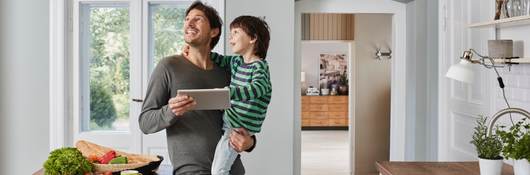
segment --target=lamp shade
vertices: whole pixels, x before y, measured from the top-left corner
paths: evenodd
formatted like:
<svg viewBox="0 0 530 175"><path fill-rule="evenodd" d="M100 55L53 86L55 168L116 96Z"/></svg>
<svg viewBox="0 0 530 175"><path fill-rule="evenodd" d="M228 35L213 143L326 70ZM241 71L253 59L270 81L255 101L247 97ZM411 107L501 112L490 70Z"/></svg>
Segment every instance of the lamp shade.
<svg viewBox="0 0 530 175"><path fill-rule="evenodd" d="M301 82L305 82L306 80L306 73L305 72L301 72Z"/></svg>
<svg viewBox="0 0 530 175"><path fill-rule="evenodd" d="M461 60L460 63L456 64L451 66L446 74L446 77L459 81L467 83L472 83L472 81L474 77L474 73L472 69L472 63L466 60Z"/></svg>

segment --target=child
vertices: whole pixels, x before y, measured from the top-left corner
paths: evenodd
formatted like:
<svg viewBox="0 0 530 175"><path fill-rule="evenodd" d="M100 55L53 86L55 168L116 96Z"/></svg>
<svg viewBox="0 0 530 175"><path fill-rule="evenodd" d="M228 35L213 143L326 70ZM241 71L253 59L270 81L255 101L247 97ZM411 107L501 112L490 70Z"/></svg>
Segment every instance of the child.
<svg viewBox="0 0 530 175"><path fill-rule="evenodd" d="M223 127L224 133L217 145L212 167L212 175L221 175L229 174L230 169L238 154L229 144L229 134L233 128L245 128L251 135L260 132L262 124L265 118L268 105L271 98L271 85L268 64L265 60L270 39L269 28L266 22L259 18L251 16L239 16L230 25L230 44L232 51L241 56L223 56L212 52L211 59L221 67L226 67L230 69L231 73L231 81L229 86L231 99L231 107L224 111L223 120L224 122Z"/></svg>

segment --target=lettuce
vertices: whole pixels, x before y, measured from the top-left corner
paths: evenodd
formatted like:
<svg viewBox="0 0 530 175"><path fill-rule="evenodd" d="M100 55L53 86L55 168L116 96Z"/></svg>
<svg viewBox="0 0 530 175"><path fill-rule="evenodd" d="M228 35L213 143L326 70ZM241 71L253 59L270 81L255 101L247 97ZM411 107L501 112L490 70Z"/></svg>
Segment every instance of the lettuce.
<svg viewBox="0 0 530 175"><path fill-rule="evenodd" d="M80 151L75 148L65 147L67 148L63 148L57 149L51 152L47 160L44 164L45 174L48 175L82 175L88 172L92 172L94 169L93 165L84 157Z"/></svg>

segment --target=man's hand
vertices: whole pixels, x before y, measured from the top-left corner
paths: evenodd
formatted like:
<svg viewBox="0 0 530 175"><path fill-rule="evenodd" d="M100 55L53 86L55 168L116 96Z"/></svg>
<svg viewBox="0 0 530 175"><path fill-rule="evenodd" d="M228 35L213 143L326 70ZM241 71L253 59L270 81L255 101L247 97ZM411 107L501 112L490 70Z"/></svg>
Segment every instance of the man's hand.
<svg viewBox="0 0 530 175"><path fill-rule="evenodd" d="M193 98L186 95L177 95L176 97L172 98L168 101L168 106L172 112L173 113L177 116L181 116L186 112L190 110L190 108L191 108L196 105L196 103Z"/></svg>
<svg viewBox="0 0 530 175"><path fill-rule="evenodd" d="M253 146L254 145L254 141L246 129L242 128L235 128L231 131L230 136L230 144L234 149L236 151L239 153L243 151L247 150Z"/></svg>

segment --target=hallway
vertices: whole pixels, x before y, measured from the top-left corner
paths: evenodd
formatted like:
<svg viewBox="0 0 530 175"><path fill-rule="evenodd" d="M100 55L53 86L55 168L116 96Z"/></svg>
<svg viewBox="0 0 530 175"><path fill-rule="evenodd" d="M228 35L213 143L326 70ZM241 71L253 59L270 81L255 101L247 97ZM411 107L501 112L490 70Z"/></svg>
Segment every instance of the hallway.
<svg viewBox="0 0 530 175"><path fill-rule="evenodd" d="M348 146L348 131L331 131L325 130L323 131L302 131L302 153L301 168L302 166L301 175L323 175L327 174L331 175L349 175L348 157L349 153Z"/></svg>

